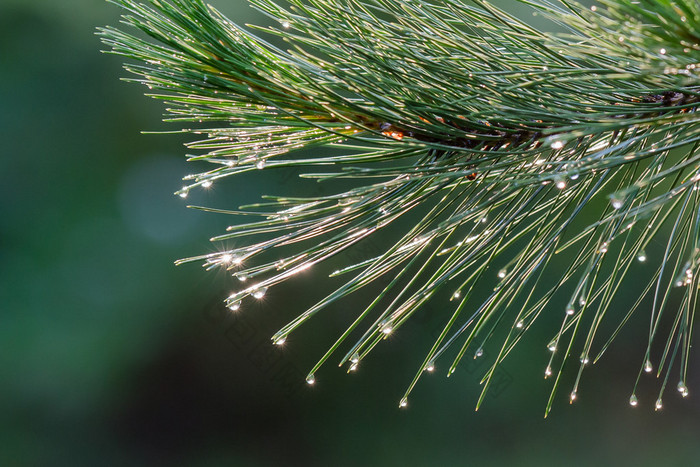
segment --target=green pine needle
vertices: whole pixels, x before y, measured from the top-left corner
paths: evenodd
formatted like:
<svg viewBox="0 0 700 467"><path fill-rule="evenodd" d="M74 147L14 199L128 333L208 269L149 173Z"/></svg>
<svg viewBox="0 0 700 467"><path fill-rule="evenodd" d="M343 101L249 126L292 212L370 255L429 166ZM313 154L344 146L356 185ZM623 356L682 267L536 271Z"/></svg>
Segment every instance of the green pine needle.
<svg viewBox="0 0 700 467"><path fill-rule="evenodd" d="M389 229L401 229L403 216L416 221L387 250L334 272L346 282L276 333L272 342L280 344L297 328L330 305L374 282L383 284L379 293L309 372L308 383L331 356L344 351L341 361L352 371L388 334L397 332L422 305L437 297L450 297L442 331L428 351L399 405L403 406L423 373L434 369L439 358L452 374L466 355L479 357L488 341L501 346L483 380L482 402L497 369L542 314L561 313L561 324L547 344L552 355L543 373L554 380L546 412L550 410L566 367L579 367L569 399L575 400L584 368L598 361L635 312L649 315L648 341L639 354L640 373L655 371L663 379L656 406L658 410L672 371L685 397L700 261L700 119L696 110L700 103L700 4L692 0L601 1L589 9L571 1L520 0L561 31L553 36L482 0L288 0L286 8L270 0L251 0L252 5L278 22L281 28L251 30L237 26L200 0L114 1L126 10L123 29L106 27L99 32L111 52L131 59L126 69L167 105L166 121L202 123L199 129L183 130L197 135L191 159L213 163L212 170L190 176L179 196L227 177L261 169L300 167L322 184L344 178L355 187L332 195L268 197L265 202L231 211L209 210L258 220L232 226L212 241L238 240L240 247L183 260L203 262L207 268L222 268L247 282L225 301L232 310L290 277ZM615 299L628 273L647 262L634 306L622 309ZM646 258L651 242L664 244L663 257ZM554 309L549 302L562 294L569 297L565 310ZM285 51L262 39L265 34L287 42ZM300 150L312 148L336 148L314 157ZM629 403L637 405L636 380ZM262 260L271 249L278 260Z"/></svg>

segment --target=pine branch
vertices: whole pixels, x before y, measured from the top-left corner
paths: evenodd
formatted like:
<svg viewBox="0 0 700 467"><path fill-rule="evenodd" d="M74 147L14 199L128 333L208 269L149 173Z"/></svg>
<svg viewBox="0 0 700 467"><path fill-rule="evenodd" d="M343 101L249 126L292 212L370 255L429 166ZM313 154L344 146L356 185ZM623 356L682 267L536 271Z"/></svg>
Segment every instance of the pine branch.
<svg viewBox="0 0 700 467"><path fill-rule="evenodd" d="M649 314L649 336L640 358L640 374L656 370L663 380L656 405L658 410L672 370L679 372L678 389L684 397L698 285L696 271L700 258L700 151L698 60L700 56L700 6L689 0L602 1L590 10L572 2L522 1L563 31L556 36L539 30L484 1L290 0L288 9L270 0L251 0L252 5L278 22L282 28L259 29L257 35L234 24L201 0L151 0L148 5L122 0L125 26L140 29L147 37L109 27L99 31L112 53L137 61L125 67L168 107L167 121L205 123L212 127L183 130L198 135L190 159L211 162L216 168L190 176L179 196L229 176L262 169L300 167L320 182L352 178L354 189L315 197L269 197L267 202L219 213L254 216L260 220L233 225L214 242L245 238L244 246L179 261L202 261L207 268L224 268L245 282L241 291L227 298L227 306L236 311L247 297L261 298L267 289L380 233L405 216L416 222L386 251L333 273L347 281L275 334L273 342L281 345L292 331L332 304L372 283L382 283L381 291L312 369L306 381L313 385L319 368L342 347L346 352L340 361L352 370L389 334L395 332L428 301L449 295L453 308L401 401L401 407L424 372L435 370L438 357L450 361L448 375L454 372L470 348L478 359L489 341L501 346L484 378L479 407L497 369L542 314L557 313L548 303L565 292L570 297L560 327L548 344L552 356L543 374L554 379L547 414L572 354L581 352L570 400L575 400L583 370L599 359L635 312ZM651 269L635 304L621 315L615 298L630 270L647 261L647 246L662 239L666 247ZM303 148L331 147L344 149L341 155L304 156ZM283 50L262 39L263 33L287 41L290 50ZM494 275L499 282L484 300L477 291L492 288ZM276 261L260 261L269 250L279 255ZM638 377L629 402L636 406ZM616 328L609 336L601 335L610 323ZM365 327L354 344L346 341Z"/></svg>

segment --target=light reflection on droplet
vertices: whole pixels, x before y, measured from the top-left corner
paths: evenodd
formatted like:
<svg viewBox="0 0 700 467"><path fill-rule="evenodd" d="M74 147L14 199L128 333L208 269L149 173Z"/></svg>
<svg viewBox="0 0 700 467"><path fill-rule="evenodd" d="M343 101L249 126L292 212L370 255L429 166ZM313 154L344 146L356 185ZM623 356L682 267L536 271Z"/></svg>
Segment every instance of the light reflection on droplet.
<svg viewBox="0 0 700 467"><path fill-rule="evenodd" d="M275 339L273 343L276 345L283 345L286 341L286 336L283 336L276 339Z"/></svg>
<svg viewBox="0 0 700 467"><path fill-rule="evenodd" d="M254 298L259 299L263 298L265 295L268 289L267 287L257 287L259 288L255 288L251 294Z"/></svg>
<svg viewBox="0 0 700 467"><path fill-rule="evenodd" d="M227 253L223 255L220 258L221 263L226 264L230 263L234 257L230 254Z"/></svg>

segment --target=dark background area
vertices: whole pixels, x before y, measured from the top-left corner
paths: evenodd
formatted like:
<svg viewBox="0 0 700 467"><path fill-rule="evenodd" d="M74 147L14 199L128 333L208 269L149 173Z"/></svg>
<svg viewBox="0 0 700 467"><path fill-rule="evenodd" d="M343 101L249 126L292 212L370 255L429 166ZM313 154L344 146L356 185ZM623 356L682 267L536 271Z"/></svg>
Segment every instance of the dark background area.
<svg viewBox="0 0 700 467"><path fill-rule="evenodd" d="M0 6L0 125L3 143L0 176L0 466L154 465L235 466L300 465L696 465L700 456L697 358L691 363L690 398L681 401L673 386L668 390L663 411L653 412L657 383L643 377L639 408L631 409L627 402L644 346L644 317L633 322L601 363L585 373L577 402L569 406L564 388L549 419L542 418L550 386L541 376L548 357L541 339L526 341L518 355L505 361L498 385L478 412L474 411L485 363L470 360L448 380L440 370L421 381L405 411L397 403L432 341L438 303L390 338L355 374L347 375L331 362L316 375L317 385L304 384L306 373L368 298L364 295L341 303L291 337L283 348L273 347L268 339L277 329L314 302L332 283L314 271L271 290L263 301L232 316L220 302L235 285L235 279L191 265L175 268L173 260L211 250L208 238L222 231L231 219L185 209L185 201L171 194L181 186L180 178L195 170L184 161L183 136L142 135L141 130L176 129L160 123L161 104L143 97L140 86L122 83L121 58L102 54L95 27L118 22L119 8L99 0L4 0ZM262 194L287 192L295 182L285 173L268 172L223 183L207 193L192 193L187 203L229 208L255 200ZM217 2L238 23L261 21L243 1Z"/></svg>

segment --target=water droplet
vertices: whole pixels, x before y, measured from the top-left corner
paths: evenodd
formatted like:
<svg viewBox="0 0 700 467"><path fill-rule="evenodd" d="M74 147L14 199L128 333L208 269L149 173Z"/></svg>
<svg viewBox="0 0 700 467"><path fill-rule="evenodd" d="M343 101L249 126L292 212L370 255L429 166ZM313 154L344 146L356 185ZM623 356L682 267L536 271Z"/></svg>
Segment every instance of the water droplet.
<svg viewBox="0 0 700 467"><path fill-rule="evenodd" d="M502 279L506 277L507 271L504 269L500 269L502 270L498 271L497 276Z"/></svg>
<svg viewBox="0 0 700 467"><path fill-rule="evenodd" d="M637 256L637 260L640 262L645 262L647 258L647 256L646 254L643 250L639 252Z"/></svg>
<svg viewBox="0 0 700 467"><path fill-rule="evenodd" d="M385 324L380 331L386 335L389 335L393 330L393 326L392 328L391 324Z"/></svg>
<svg viewBox="0 0 700 467"><path fill-rule="evenodd" d="M666 50L665 48L661 48L659 51L659 52L661 55L665 55L666 54Z"/></svg>
<svg viewBox="0 0 700 467"><path fill-rule="evenodd" d="M574 314L575 312L575 310L573 304L570 304L566 307L565 312L566 314L570 316Z"/></svg>
<svg viewBox="0 0 700 467"><path fill-rule="evenodd" d="M180 197L184 199L185 198L188 196L188 192L186 187L183 187L183 188L178 194Z"/></svg>
<svg viewBox="0 0 700 467"><path fill-rule="evenodd" d="M291 25L289 21L285 21L281 23L283 28L288 29Z"/></svg>
<svg viewBox="0 0 700 467"><path fill-rule="evenodd" d="M239 281L244 282L248 279L248 276L244 274L235 274L235 276Z"/></svg>
<svg viewBox="0 0 700 467"><path fill-rule="evenodd" d="M286 341L286 336L282 336L277 338L272 342L276 345L283 345Z"/></svg>
<svg viewBox="0 0 700 467"><path fill-rule="evenodd" d="M262 169L265 167L266 163L265 159L259 159L256 163L255 165L257 169Z"/></svg>
<svg viewBox="0 0 700 467"><path fill-rule="evenodd" d="M586 305L586 298L583 296L581 296L578 301L579 305L580 306L582 307Z"/></svg>
<svg viewBox="0 0 700 467"><path fill-rule="evenodd" d="M663 405L662 402L661 398L660 398L656 400L655 405L655 410L657 410L657 411L661 409Z"/></svg>
<svg viewBox="0 0 700 467"><path fill-rule="evenodd" d="M565 188L566 188L566 182L563 180L557 180L555 184L556 188L561 190Z"/></svg>
<svg viewBox="0 0 700 467"><path fill-rule="evenodd" d="M310 385L316 384L315 383L315 377L313 373L310 373L306 378L306 383Z"/></svg>
<svg viewBox="0 0 700 467"><path fill-rule="evenodd" d="M461 295L461 292L459 291L455 291L453 295L454 300L455 299L459 299Z"/></svg>
<svg viewBox="0 0 700 467"><path fill-rule="evenodd" d="M600 247L600 253L606 253L608 250L608 244L607 242L603 242Z"/></svg>
<svg viewBox="0 0 700 467"><path fill-rule="evenodd" d="M613 197L610 201L611 204L614 209L617 210L623 207L623 201L617 198Z"/></svg>
<svg viewBox="0 0 700 467"><path fill-rule="evenodd" d="M635 394L632 394L629 399L629 404L634 407L638 405L638 400Z"/></svg>
<svg viewBox="0 0 700 467"><path fill-rule="evenodd" d="M405 397L402 399L401 400L399 406L401 408L405 408L407 405L407 398Z"/></svg>
<svg viewBox="0 0 700 467"><path fill-rule="evenodd" d="M570 395L570 403L573 403L577 397L577 393L574 391L572 391Z"/></svg>
<svg viewBox="0 0 700 467"><path fill-rule="evenodd" d="M267 287L258 287L253 290L251 294L254 298L259 299L263 298L265 295L268 289Z"/></svg>
<svg viewBox="0 0 700 467"><path fill-rule="evenodd" d="M214 183L210 180L204 180L206 181L202 182L202 187L204 188L208 188L212 186L213 184Z"/></svg>
<svg viewBox="0 0 700 467"><path fill-rule="evenodd" d="M545 378L551 376L552 374L552 372L551 367L548 366L545 371Z"/></svg>
<svg viewBox="0 0 700 467"><path fill-rule="evenodd" d="M231 311L237 311L240 309L241 305L241 303L240 299L229 304L228 307Z"/></svg>
<svg viewBox="0 0 700 467"><path fill-rule="evenodd" d="M358 363L360 359L359 353L355 352L351 357L350 361L353 363Z"/></svg>
<svg viewBox="0 0 700 467"><path fill-rule="evenodd" d="M648 360L647 360L644 365L644 371L648 373L650 373L653 371L653 367L650 361Z"/></svg>
<svg viewBox="0 0 700 467"><path fill-rule="evenodd" d="M480 348L476 350L474 357L475 358L481 357L483 354L483 348L480 347Z"/></svg>
<svg viewBox="0 0 700 467"><path fill-rule="evenodd" d="M522 320L516 323L516 328L522 328L524 324Z"/></svg>
<svg viewBox="0 0 700 467"><path fill-rule="evenodd" d="M356 371L357 367L358 367L358 363L351 363L353 364L349 367L349 371L352 372Z"/></svg>
<svg viewBox="0 0 700 467"><path fill-rule="evenodd" d="M548 351L555 352L556 350L556 344L553 344L549 345L548 349L550 350Z"/></svg>
<svg viewBox="0 0 700 467"><path fill-rule="evenodd" d="M557 150L562 149L564 146L564 142L560 140L558 140L551 143L551 148Z"/></svg>
<svg viewBox="0 0 700 467"><path fill-rule="evenodd" d="M433 372L435 368L435 366L433 362L429 362L427 366L426 365L425 370L429 372Z"/></svg>
<svg viewBox="0 0 700 467"><path fill-rule="evenodd" d="M581 355L580 360L580 361L583 365L587 365L589 363L589 359L587 355L583 354L585 355Z"/></svg>

